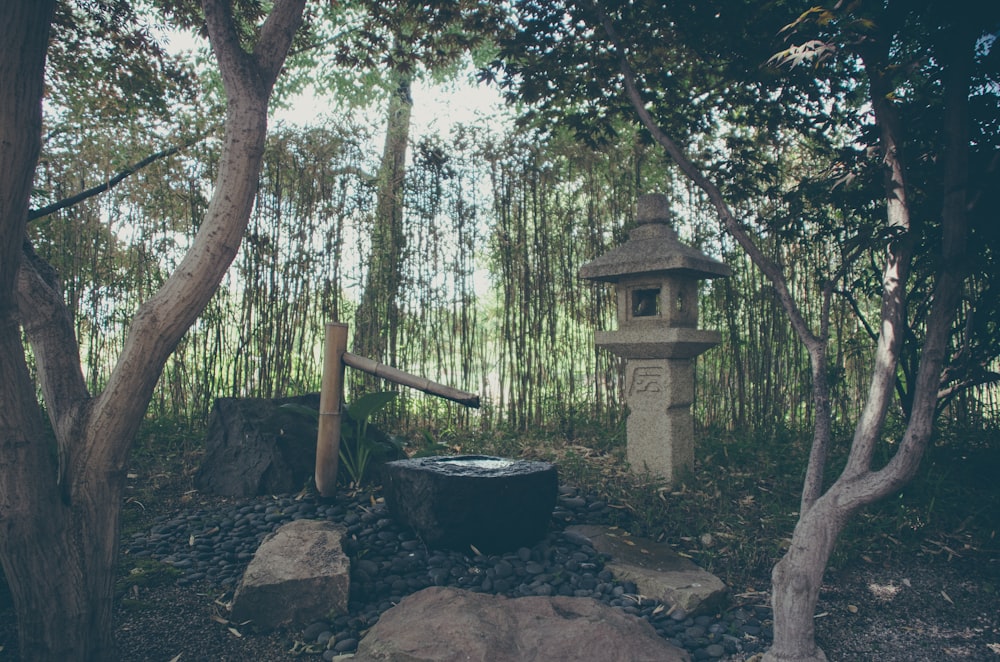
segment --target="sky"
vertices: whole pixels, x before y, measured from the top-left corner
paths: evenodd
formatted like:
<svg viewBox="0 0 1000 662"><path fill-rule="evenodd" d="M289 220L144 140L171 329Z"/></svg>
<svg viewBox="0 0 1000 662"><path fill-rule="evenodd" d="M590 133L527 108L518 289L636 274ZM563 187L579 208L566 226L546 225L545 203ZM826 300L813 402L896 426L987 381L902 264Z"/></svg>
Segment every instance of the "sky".
<svg viewBox="0 0 1000 662"><path fill-rule="evenodd" d="M414 102L411 120L413 135L417 136L431 132L446 134L450 126L459 123L468 123L478 117L488 117L493 118L503 116L503 103L495 87L479 85L463 79L451 83L433 84L415 81L412 92ZM306 92L293 99L287 108L274 110L274 119L290 124L305 126L315 123L331 105L311 92ZM168 52L178 54L206 47L205 41L191 33L171 31L165 34Z"/></svg>
<svg viewBox="0 0 1000 662"><path fill-rule="evenodd" d="M473 83L475 73L471 71L451 82L439 84L415 81L412 87L411 141L428 134L447 136L451 127L457 124L468 124L478 119L477 125L486 130L510 125L513 115L506 109L497 88ZM304 127L321 123L324 116L335 104L312 91L308 91L296 96L283 108L272 108L272 124L277 122ZM165 35L168 53L183 54L206 47L205 41L191 33L172 31ZM372 126L376 144L371 145L374 154L381 153L385 119L385 101L381 101L368 112L356 111L360 116L367 117ZM475 291L482 297L491 290L488 273L484 267L478 267L473 276ZM346 287L350 295L356 296L351 287Z"/></svg>
<svg viewBox="0 0 1000 662"><path fill-rule="evenodd" d="M477 118L489 118L503 115L503 103L495 88L475 85L462 81L454 83L431 85L418 81L413 84L412 95L414 100L411 121L413 136L436 132L446 134L450 127L459 123L468 123ZM275 119L286 123L306 126L317 121L331 104L325 103L322 98L310 92L302 94L292 100L288 107L276 110L274 114Z"/></svg>

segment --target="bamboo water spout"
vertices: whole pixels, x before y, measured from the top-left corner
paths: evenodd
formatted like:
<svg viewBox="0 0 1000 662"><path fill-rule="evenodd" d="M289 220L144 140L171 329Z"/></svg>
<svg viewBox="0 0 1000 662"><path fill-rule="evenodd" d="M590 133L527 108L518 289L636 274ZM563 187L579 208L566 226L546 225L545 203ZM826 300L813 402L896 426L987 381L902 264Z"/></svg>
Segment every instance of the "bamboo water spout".
<svg viewBox="0 0 1000 662"><path fill-rule="evenodd" d="M326 324L326 333L324 345L324 360L321 387L315 470L316 487L322 497L331 497L335 492L339 461L341 415L345 367L349 366L366 373L474 408L480 407L480 399L478 395L456 389L391 367L346 351L348 328L346 324L332 322Z"/></svg>

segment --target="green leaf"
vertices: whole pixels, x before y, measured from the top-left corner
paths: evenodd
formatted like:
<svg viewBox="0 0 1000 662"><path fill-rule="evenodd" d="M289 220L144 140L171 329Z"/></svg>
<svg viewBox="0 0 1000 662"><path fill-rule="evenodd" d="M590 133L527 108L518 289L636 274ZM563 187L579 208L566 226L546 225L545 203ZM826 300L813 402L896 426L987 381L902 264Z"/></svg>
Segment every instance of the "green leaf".
<svg viewBox="0 0 1000 662"><path fill-rule="evenodd" d="M363 395L346 407L348 412L353 419L358 422L364 422L373 414L388 405L397 395L395 392L376 392Z"/></svg>

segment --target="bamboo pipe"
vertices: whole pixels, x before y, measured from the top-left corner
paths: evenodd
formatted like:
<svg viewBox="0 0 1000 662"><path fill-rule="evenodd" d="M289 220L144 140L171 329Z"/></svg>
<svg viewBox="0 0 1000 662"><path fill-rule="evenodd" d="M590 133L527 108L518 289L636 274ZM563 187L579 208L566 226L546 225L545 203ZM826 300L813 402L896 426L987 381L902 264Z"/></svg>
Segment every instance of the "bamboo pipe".
<svg viewBox="0 0 1000 662"><path fill-rule="evenodd" d="M321 386L319 419L318 424L315 472L315 484L322 497L331 497L335 495L339 461L339 452L345 364L343 360L347 344L348 328L346 324L338 323L326 323L325 328L324 357Z"/></svg>
<svg viewBox="0 0 1000 662"><path fill-rule="evenodd" d="M480 400L478 395L459 390L385 365L368 358L362 357L345 351L342 355L342 362L346 365L366 373L374 375L395 383L410 387L437 396L454 401L469 407L476 408L480 407Z"/></svg>

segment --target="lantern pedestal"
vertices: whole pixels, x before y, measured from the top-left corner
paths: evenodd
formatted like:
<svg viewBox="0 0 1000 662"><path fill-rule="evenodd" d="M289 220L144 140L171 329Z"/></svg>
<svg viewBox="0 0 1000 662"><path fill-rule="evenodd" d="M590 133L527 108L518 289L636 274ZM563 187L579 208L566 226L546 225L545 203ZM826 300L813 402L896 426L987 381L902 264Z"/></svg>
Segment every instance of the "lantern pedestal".
<svg viewBox="0 0 1000 662"><path fill-rule="evenodd" d="M626 363L626 399L629 411L626 424L627 444L627 459L633 471L649 473L672 483L682 474L692 468L694 459L694 424L691 409L694 393L694 361L690 359L629 359Z"/></svg>

